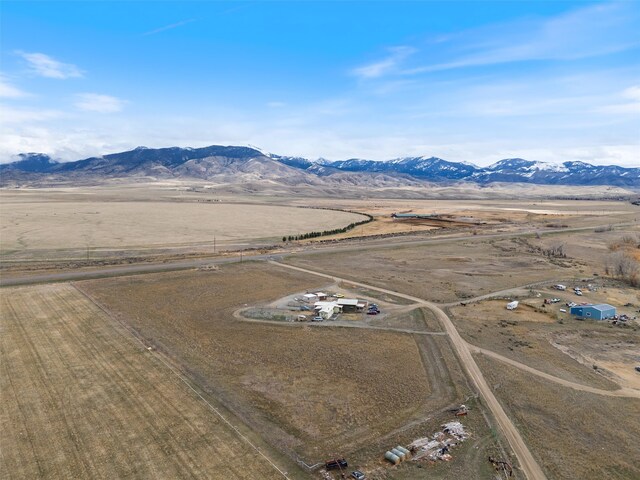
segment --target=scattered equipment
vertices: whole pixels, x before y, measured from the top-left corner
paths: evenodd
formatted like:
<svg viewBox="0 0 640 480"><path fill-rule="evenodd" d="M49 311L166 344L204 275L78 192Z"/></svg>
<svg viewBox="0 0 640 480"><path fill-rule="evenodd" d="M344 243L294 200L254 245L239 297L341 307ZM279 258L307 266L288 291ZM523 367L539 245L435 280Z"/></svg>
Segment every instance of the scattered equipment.
<svg viewBox="0 0 640 480"><path fill-rule="evenodd" d="M328 471L340 469L340 470L348 467L348 465L347 461L343 458L338 458L340 459L335 459L325 462L325 469Z"/></svg>

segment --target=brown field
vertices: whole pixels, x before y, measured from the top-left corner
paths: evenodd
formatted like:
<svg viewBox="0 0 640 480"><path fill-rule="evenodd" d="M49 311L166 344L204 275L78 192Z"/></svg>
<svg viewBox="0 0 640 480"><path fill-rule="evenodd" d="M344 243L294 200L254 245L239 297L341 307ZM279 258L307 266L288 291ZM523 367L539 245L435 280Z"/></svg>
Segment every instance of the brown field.
<svg viewBox="0 0 640 480"><path fill-rule="evenodd" d="M451 302L481 295L523 284L545 280L564 275L566 269L538 255L530 254L511 246L511 241L483 240L479 239L421 246L410 246L387 249L364 248L358 251L341 252L289 257L286 261L294 265L332 273L355 281L359 280L378 287L387 288L436 302Z"/></svg>
<svg viewBox="0 0 640 480"><path fill-rule="evenodd" d="M0 209L0 233L2 237L1 253L6 258L23 257L27 254L44 257L80 250L82 252L93 249L133 250L187 247L205 244L212 246L215 238L219 248L229 245L250 245L255 239L281 243L282 236L342 227L366 218L360 215L335 211L264 205L143 201L96 201L86 200L82 202L52 201L15 202Z"/></svg>
<svg viewBox="0 0 640 480"><path fill-rule="evenodd" d="M494 385L495 393L550 479L596 479L629 480L640 478L640 451L637 447L640 436L640 400L628 398L615 398L575 391L549 382L478 354L476 358L487 380Z"/></svg>
<svg viewBox="0 0 640 480"><path fill-rule="evenodd" d="M598 367L599 371L619 385L640 390L640 376L633 367L640 365L640 335L635 332L629 332L625 329L614 331L609 330L569 332L558 333L552 337L552 344L572 358L591 369L594 364Z"/></svg>
<svg viewBox="0 0 640 480"><path fill-rule="evenodd" d="M282 478L270 461L294 478L321 478L302 469L296 459L312 464L340 454L349 457L350 467L365 469L370 479L495 478L486 456L515 459L491 424L482 400L474 396L447 336L426 334L442 330L432 313L406 299L343 282L329 287L380 303L384 314L323 325L244 321L233 314L244 309L262 308L297 292L327 287L327 279L255 261L200 270L160 273L2 290L0 329L0 478ZM76 269L86 254L88 268L98 268L87 257L149 262L209 255L215 234L218 250L282 244L281 236L344 226L362 216L295 206L340 208L372 214L377 220L341 237L375 237L318 245L315 241L283 245L295 251L284 262L444 304L462 337L471 343L565 380L605 390L640 387L634 365L640 362L638 324L622 329L604 323L576 321L558 310L575 297L537 285L512 291L514 287L535 283L599 283L598 292L585 292L582 301L615 303L621 313L638 314L638 291L602 277L609 246L626 233L639 234L639 209L623 202L513 199L514 187L491 186L492 201L475 188L465 192L472 200L451 200L454 190L443 188L432 194L438 200L221 196L212 189L169 182L143 187L117 185L94 188L0 191L0 255L4 272L32 268L54 273L57 268ZM549 478L597 478L630 479L639 477L640 400L585 393L552 383L477 353L478 364ZM433 464L408 462L392 468L382 458L385 449L436 432L461 402L472 409L464 421L473 436L453 453L453 461ZM391 212L439 213L457 220L486 225L435 231L433 225L392 222ZM461 307L452 304L497 292L502 296L518 295L522 306L512 313L505 309L506 300L484 300ZM592 230L534 235L551 229L606 225L621 222L636 223L596 232ZM534 250L563 242L567 259L548 259ZM527 237L482 238L484 234L529 232ZM536 292L564 300L543 308ZM526 194L545 195L543 187L527 187ZM426 239L430 242L419 246L401 242ZM381 235L403 232L411 234L392 239Z"/></svg>
<svg viewBox="0 0 640 480"><path fill-rule="evenodd" d="M507 357L563 379L603 389L617 389L617 384L593 369L591 365L578 362L553 346L551 342L557 335L567 332L598 332L608 330L607 326L593 322L584 322L569 318L562 324L553 321L551 317L522 304L516 311L508 311L505 307L506 301L495 300L450 308L451 317L463 338L473 345L493 351Z"/></svg>
<svg viewBox="0 0 640 480"><path fill-rule="evenodd" d="M129 478L283 478L266 457L285 470L295 467L237 423L244 435L264 451L264 457L216 414L205 402L162 363L154 353L146 351L124 328L105 314L76 289L68 284L4 289L1 296L0 375L0 477L8 479Z"/></svg>
<svg viewBox="0 0 640 480"><path fill-rule="evenodd" d="M215 272L185 272L83 282L82 287L140 335L174 362L207 393L217 398L271 443L292 455L297 454L314 463L326 456L342 453L424 414L424 409L437 380L426 375L418 345L411 335L377 331L305 326L299 328L239 321L233 317L233 312L243 305L270 301L303 286L310 288L320 286L318 278L259 264L227 266Z"/></svg>

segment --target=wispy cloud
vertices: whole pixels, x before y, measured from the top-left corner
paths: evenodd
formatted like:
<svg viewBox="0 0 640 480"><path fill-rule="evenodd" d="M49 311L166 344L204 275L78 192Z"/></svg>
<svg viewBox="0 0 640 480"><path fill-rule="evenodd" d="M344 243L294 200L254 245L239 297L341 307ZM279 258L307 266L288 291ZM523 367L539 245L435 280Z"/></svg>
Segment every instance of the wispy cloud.
<svg viewBox="0 0 640 480"><path fill-rule="evenodd" d="M30 96L30 94L16 87L6 80L4 76L0 74L0 98L21 98Z"/></svg>
<svg viewBox="0 0 640 480"><path fill-rule="evenodd" d="M381 61L355 68L351 73L364 78L375 78L390 75L413 75L461 68L486 66L534 60L567 61L611 54L640 46L640 36L637 25L640 20L640 11L630 4L621 3L599 4L578 9L550 18L523 19L501 24L494 24L437 37L431 41L423 43L419 48L407 46L391 49L391 54ZM400 68L401 64L410 54L415 65Z"/></svg>
<svg viewBox="0 0 640 480"><path fill-rule="evenodd" d="M121 111L123 109L126 102L119 98L107 95L92 93L82 93L76 95L76 99L75 106L81 110L102 113L113 113Z"/></svg>
<svg viewBox="0 0 640 480"><path fill-rule="evenodd" d="M621 92L619 96L621 101L608 105L603 106L595 110L599 113L612 114L632 114L636 115L640 114L640 85L636 85L628 88Z"/></svg>
<svg viewBox="0 0 640 480"><path fill-rule="evenodd" d="M169 30L180 27L193 22L196 20L194 19L186 19L188 20L183 20L175 23L160 27L142 34L143 36L147 36L156 34Z"/></svg>
<svg viewBox="0 0 640 480"><path fill-rule="evenodd" d="M384 59L355 68L351 71L352 75L362 78L367 79L380 77L387 74L396 72L401 62L411 55L416 52L415 48L407 46L396 46L388 49L389 53Z"/></svg>
<svg viewBox="0 0 640 480"><path fill-rule="evenodd" d="M0 104L0 123L4 125L17 125L36 122L42 122L55 119L58 119L64 116L63 112L57 110L47 109L36 109L10 106Z"/></svg>
<svg viewBox="0 0 640 480"><path fill-rule="evenodd" d="M48 78L65 79L83 76L83 72L75 65L61 62L43 53L32 53L17 51L17 54L27 61L31 71L37 75Z"/></svg>

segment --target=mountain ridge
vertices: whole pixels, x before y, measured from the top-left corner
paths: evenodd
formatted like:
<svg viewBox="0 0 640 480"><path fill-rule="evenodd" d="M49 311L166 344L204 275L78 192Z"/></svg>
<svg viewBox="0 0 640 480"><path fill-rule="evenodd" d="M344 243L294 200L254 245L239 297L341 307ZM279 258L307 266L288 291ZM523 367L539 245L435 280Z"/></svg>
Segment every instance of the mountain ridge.
<svg viewBox="0 0 640 480"><path fill-rule="evenodd" d="M36 181L40 178L50 181L89 179L96 181L119 178L191 178L226 182L269 181L282 184L302 184L318 185L327 184L380 185L397 187L429 183L445 183L470 182L482 185L497 182L549 185L598 185L640 188L640 168L627 168L614 165L600 166L578 161L569 161L559 164L514 158L504 159L486 167L480 167L468 162L454 162L433 156L403 157L381 161L354 159L329 161L325 159L311 160L301 157L270 154L253 147L213 145L199 148L184 148L178 147L156 148L138 147L132 150L69 162L59 162L43 153L21 153L18 161L0 165L1 185L24 181Z"/></svg>

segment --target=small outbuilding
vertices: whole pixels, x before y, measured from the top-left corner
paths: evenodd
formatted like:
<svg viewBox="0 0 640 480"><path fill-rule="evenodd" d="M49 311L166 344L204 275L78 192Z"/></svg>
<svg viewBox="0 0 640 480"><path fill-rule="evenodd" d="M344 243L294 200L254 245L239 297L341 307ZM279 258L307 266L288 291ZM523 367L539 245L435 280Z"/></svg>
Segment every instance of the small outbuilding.
<svg viewBox="0 0 640 480"><path fill-rule="evenodd" d="M337 300L337 304L342 308L342 311L346 313L362 311L366 304L358 301L360 300L356 299L346 298L342 298Z"/></svg>
<svg viewBox="0 0 640 480"><path fill-rule="evenodd" d="M307 293L302 296L303 301L308 302L306 303L311 303L315 302L319 300L317 295L314 293Z"/></svg>
<svg viewBox="0 0 640 480"><path fill-rule="evenodd" d="M609 318L613 318L616 314L616 308L608 304L591 304L587 305L580 305L571 307L570 313L581 319L585 319L604 320Z"/></svg>

